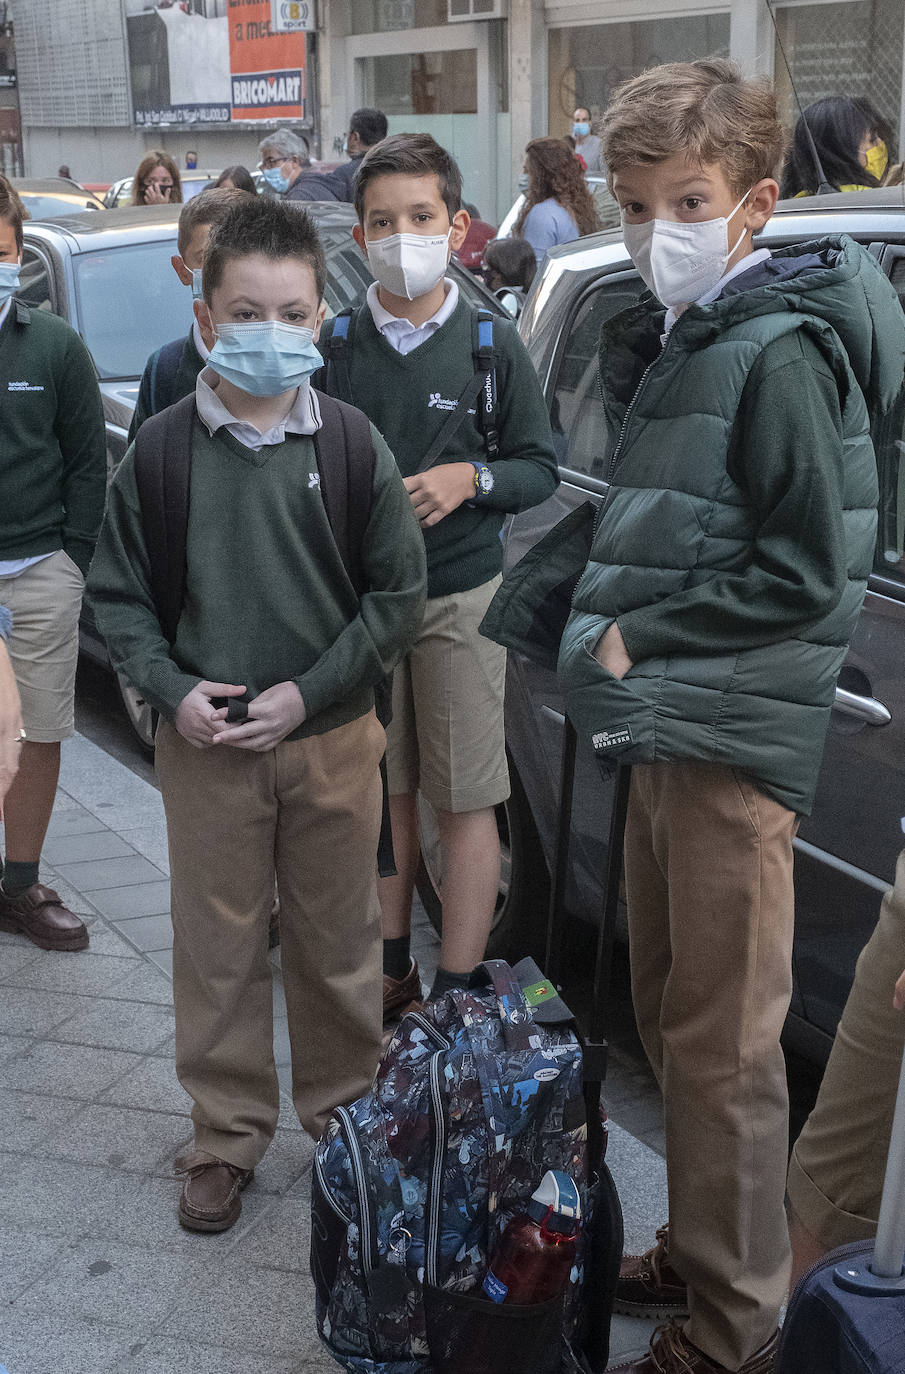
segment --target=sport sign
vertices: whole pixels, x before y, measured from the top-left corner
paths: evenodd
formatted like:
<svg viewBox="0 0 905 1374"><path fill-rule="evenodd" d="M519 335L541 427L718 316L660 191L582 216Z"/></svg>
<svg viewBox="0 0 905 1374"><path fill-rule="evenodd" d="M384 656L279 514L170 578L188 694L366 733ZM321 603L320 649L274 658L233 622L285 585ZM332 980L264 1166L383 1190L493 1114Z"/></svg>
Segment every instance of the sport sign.
<svg viewBox="0 0 905 1374"><path fill-rule="evenodd" d="M305 75L306 41L304 32L276 33L272 29L270 0L229 0L229 40L231 83L231 116L233 120L304 120L306 92Z"/></svg>

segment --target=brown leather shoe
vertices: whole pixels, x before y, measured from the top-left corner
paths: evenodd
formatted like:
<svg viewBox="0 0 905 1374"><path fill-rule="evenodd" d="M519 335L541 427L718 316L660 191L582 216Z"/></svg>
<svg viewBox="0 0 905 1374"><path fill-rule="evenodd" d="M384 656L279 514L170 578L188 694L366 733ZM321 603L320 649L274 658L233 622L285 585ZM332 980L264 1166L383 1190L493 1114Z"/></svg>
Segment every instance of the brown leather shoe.
<svg viewBox="0 0 905 1374"><path fill-rule="evenodd" d="M186 1229L202 1232L221 1232L230 1228L239 1217L242 1207L240 1193L254 1177L254 1170L244 1170L204 1151L193 1151L174 1160L174 1172L187 1175L181 1194L178 1215L180 1223Z"/></svg>
<svg viewBox="0 0 905 1374"><path fill-rule="evenodd" d="M400 1014L413 1002L421 1002L423 996L417 962L412 958L408 974L402 979L394 979L384 972L383 979L383 1018L384 1022Z"/></svg>
<svg viewBox="0 0 905 1374"><path fill-rule="evenodd" d="M620 1314L653 1320L688 1316L687 1292L685 1282L670 1265L668 1257L668 1241L669 1229L667 1224L657 1229L655 1246L641 1255L627 1255L622 1259L613 1310Z"/></svg>
<svg viewBox="0 0 905 1374"><path fill-rule="evenodd" d="M688 1340L682 1327L673 1322L667 1322L655 1330L651 1338L649 1351L645 1356L616 1366L608 1366L608 1374L727 1374L727 1368L711 1359ZM778 1329L760 1350L738 1368L738 1374L768 1374L772 1371L779 1342Z"/></svg>
<svg viewBox="0 0 905 1374"><path fill-rule="evenodd" d="M77 915L64 906L58 893L41 883L35 883L14 897L4 894L0 888L0 930L22 934L36 945L45 950L75 951L85 949L89 943L88 929Z"/></svg>

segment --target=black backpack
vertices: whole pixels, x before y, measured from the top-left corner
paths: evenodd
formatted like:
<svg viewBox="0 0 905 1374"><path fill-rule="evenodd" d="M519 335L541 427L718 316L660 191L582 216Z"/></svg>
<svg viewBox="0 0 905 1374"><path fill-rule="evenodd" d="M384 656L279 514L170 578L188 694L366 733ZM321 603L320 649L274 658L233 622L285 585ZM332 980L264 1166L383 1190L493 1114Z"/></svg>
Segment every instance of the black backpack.
<svg viewBox="0 0 905 1374"><path fill-rule="evenodd" d="M135 474L147 552L152 596L163 633L170 644L174 643L185 596L187 533L191 483L192 429L197 411L193 393L144 421L134 441ZM348 577L359 599L368 588L361 553L372 508L375 455L369 421L362 411L317 391L322 424L313 437L321 491L329 524ZM395 874L389 816L385 759L381 761L384 801L378 860L381 877ZM386 726L391 718L391 680L386 679L375 687L375 705L380 723ZM246 703L231 705L231 719L242 719Z"/></svg>

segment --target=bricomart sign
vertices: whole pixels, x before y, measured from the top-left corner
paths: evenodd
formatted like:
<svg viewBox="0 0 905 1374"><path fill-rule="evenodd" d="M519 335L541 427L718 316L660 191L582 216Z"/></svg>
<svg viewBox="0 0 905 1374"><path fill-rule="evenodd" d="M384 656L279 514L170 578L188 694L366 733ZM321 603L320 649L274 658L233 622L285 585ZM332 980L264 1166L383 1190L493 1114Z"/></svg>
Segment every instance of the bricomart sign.
<svg viewBox="0 0 905 1374"><path fill-rule="evenodd" d="M231 119L237 120L305 119L305 73L306 41L304 32L275 33L271 23L271 0L229 0L229 43L231 82Z"/></svg>

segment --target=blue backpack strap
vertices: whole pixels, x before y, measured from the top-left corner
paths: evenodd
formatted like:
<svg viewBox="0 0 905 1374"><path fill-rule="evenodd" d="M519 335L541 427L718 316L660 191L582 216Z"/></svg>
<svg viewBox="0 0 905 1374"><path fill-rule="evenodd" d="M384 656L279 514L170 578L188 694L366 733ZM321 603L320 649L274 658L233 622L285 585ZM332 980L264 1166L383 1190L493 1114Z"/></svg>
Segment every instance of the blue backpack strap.
<svg viewBox="0 0 905 1374"><path fill-rule="evenodd" d="M333 322L333 328L327 344L327 365L325 390L331 395L350 405L354 404L349 363L349 352L354 338L353 309L349 307L337 314Z"/></svg>
<svg viewBox="0 0 905 1374"><path fill-rule="evenodd" d="M493 462L499 455L498 404L496 364L496 354L494 344L494 317L490 311L480 308L474 312L473 327L473 353L476 373L480 373L483 379L479 396L478 415L488 461Z"/></svg>

